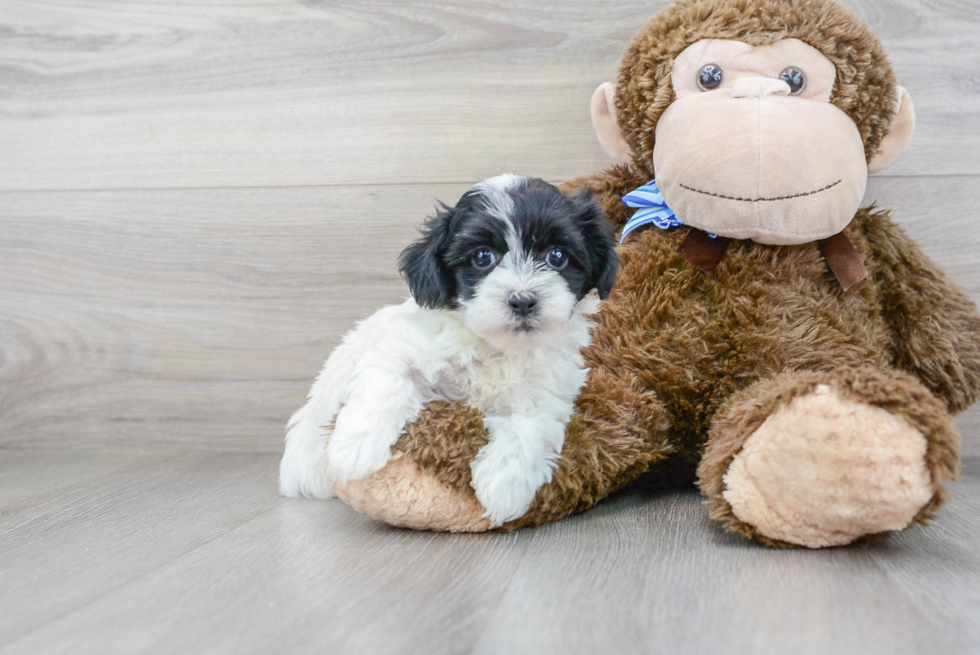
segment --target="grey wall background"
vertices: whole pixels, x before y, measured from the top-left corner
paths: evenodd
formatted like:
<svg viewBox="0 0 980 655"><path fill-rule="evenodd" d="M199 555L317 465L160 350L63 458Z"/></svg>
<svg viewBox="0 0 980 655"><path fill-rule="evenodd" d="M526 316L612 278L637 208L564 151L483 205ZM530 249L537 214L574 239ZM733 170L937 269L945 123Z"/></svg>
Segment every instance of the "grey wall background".
<svg viewBox="0 0 980 655"><path fill-rule="evenodd" d="M408 293L395 271L395 257L438 197L452 201L473 181L509 170L562 181L609 165L592 134L587 104L596 85L613 79L628 38L664 2L590 2L290 3L271 1L195 4L137 2L6 0L0 12L0 447L106 446L277 451L287 415L300 404L318 367L339 336L359 317ZM881 0L848 3L880 34L919 111L916 140L897 165L872 179L867 197L885 206L976 299L980 290L980 4L953 0ZM971 454L980 456L980 410L959 418Z"/></svg>

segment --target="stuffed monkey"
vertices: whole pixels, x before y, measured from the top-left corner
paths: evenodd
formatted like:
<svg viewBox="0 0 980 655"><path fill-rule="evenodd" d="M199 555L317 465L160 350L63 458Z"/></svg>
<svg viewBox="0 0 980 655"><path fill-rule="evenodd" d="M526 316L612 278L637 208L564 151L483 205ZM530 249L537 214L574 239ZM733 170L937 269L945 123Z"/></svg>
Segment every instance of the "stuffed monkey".
<svg viewBox="0 0 980 655"><path fill-rule="evenodd" d="M944 483L958 474L960 439L950 417L975 402L980 388L980 322L974 305L881 210L860 206L868 174L893 163L910 139L915 117L909 94L899 86L877 38L851 12L832 0L681 0L655 15L630 43L620 67L618 85L601 85L592 100L593 121L602 145L623 163L566 185L591 189L622 233L620 281L603 305L585 358L590 370L550 483L542 487L526 513L503 529L537 525L586 509L643 474L674 483L696 482L709 501L711 516L727 529L773 546L837 546L907 528L930 518L945 499ZM434 404L406 431L386 469L336 489L357 510L396 525L438 530L481 531L489 526L470 486L470 462L487 439L479 412L459 404Z"/></svg>

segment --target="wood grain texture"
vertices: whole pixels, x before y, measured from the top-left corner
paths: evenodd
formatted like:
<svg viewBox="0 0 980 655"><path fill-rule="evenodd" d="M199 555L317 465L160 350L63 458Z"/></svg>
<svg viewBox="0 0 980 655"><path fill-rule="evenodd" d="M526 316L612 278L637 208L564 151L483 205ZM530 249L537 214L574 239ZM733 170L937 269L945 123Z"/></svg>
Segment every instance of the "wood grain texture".
<svg viewBox="0 0 980 655"><path fill-rule="evenodd" d="M286 500L276 496L275 477L283 425L336 340L359 318L407 293L394 262L437 197L452 202L473 182L508 170L562 181L609 165L592 135L587 102L597 84L612 79L629 38L665 0L360 2L251 0L193 3L93 0L6 0L0 4L0 653L527 653L576 652L953 654L980 652L980 460L970 460L938 522L867 547L811 552L765 550L718 532L695 492L618 495L582 516L512 535L443 535L401 531L370 521L340 503ZM901 161L869 184L868 200L878 200L974 298L980 300L980 55L979 0L846 0L880 35L918 110L917 136ZM967 454L980 458L980 407L959 416Z"/></svg>
<svg viewBox="0 0 980 655"><path fill-rule="evenodd" d="M944 517L929 527L927 539L917 538L915 531L898 535L872 550L872 556L877 564L914 599L917 607L944 634L954 636L966 652L980 653L980 534L980 460L975 459L965 462L963 478L952 489L957 498L946 508Z"/></svg>
<svg viewBox="0 0 980 655"><path fill-rule="evenodd" d="M345 188L5 194L0 222L0 270L5 290L0 296L0 380L0 444L37 443L164 444L278 449L286 417L303 399L314 374L343 331L374 310L408 294L394 266L397 253L414 236L416 224L432 209L435 196L458 196L463 187L395 187L386 192L360 187Z"/></svg>
<svg viewBox="0 0 980 655"><path fill-rule="evenodd" d="M0 154L0 189L91 189L411 183L476 180L514 168L550 179L565 179L597 170L607 163L591 132L588 100L599 82L614 80L619 59L632 34L665 2L606 0L540 3L527 0L447 0L425 3L247 1L236 3L180 3L32 0L8 0L0 6ZM900 78L910 90L919 114L915 143L892 174L980 174L980 62L975 51L980 32L980 5L974 0L859 0L848 2L882 38Z"/></svg>
<svg viewBox="0 0 980 655"><path fill-rule="evenodd" d="M119 454L102 451L77 453L76 482L62 485L56 493L34 493L31 497L2 505L2 513L15 515L0 535L3 589L0 595L0 642L8 642L143 575L242 524L276 504L274 462L251 455L201 452L140 455L119 469ZM49 485L59 468L60 453L36 454L30 464L20 454L0 449L0 469L25 468ZM0 488L20 487L20 482L0 474ZM100 475L92 475L92 468L103 469ZM92 459L104 460L93 468Z"/></svg>
<svg viewBox="0 0 980 655"><path fill-rule="evenodd" d="M59 446L65 443L120 446L187 447L279 451L284 421L302 402L315 373L340 336L360 318L408 293L396 270L397 253L415 236L415 227L440 198L453 203L469 185L465 184L273 189L160 190L99 192L10 192L0 194L0 274L4 290L0 302L0 446ZM980 184L975 177L891 178L873 177L867 197L893 209L893 215L975 299L980 299L980 231L972 224L980 199ZM959 419L969 454L980 454L980 411L972 410Z"/></svg>
<svg viewBox="0 0 980 655"><path fill-rule="evenodd" d="M50 450L42 455L28 450L0 450L0 508L0 535L23 522L22 513L33 515L38 509L50 504L66 503L65 494L71 490L137 465L146 459L145 455L136 450Z"/></svg>
<svg viewBox="0 0 980 655"><path fill-rule="evenodd" d="M4 477L12 465L47 478L57 468L68 480L58 507L37 484L35 517L0 537L0 653L7 655L145 653L535 653L661 653L921 655L975 653L980 649L980 532L976 529L980 495L980 463L973 461L936 523L869 546L818 551L773 551L719 532L695 492L619 494L589 512L548 526L508 535L446 535L399 530L362 517L340 502L278 499L273 481L275 454L142 453L120 469L118 455L109 451L0 451L0 499L14 482ZM76 471L65 465L65 455L78 457ZM106 472L94 481L90 469Z"/></svg>
<svg viewBox="0 0 980 655"><path fill-rule="evenodd" d="M206 5L13 0L0 6L0 189L36 189L0 193L0 446L56 446L64 443L278 450L284 418L301 402L310 380L338 337L359 318L406 293L394 270L394 259L437 197L451 201L473 181L509 169L559 181L606 165L592 135L585 104L594 85L611 77L630 34L662 3L535 3L507 1L382 4L249 2ZM873 178L867 196L888 207L976 298L980 297L980 271L974 262L980 239L973 223L978 204L980 135L975 84L980 13L976 2L857 2L853 8L881 34L920 111L917 139L890 177ZM980 453L980 410L960 418L969 453ZM102 187L126 191L50 191Z"/></svg>
<svg viewBox="0 0 980 655"><path fill-rule="evenodd" d="M587 514L538 529L505 596L473 652L479 654L523 652L549 654L579 652L696 654L701 653L785 653L821 655L828 653L962 653L954 632L943 632L922 615L913 597L874 565L873 549L766 551L735 536L724 534L708 521L701 496L693 491L669 493L654 499L634 494L600 506ZM969 616L967 609L956 612L957 617Z"/></svg>

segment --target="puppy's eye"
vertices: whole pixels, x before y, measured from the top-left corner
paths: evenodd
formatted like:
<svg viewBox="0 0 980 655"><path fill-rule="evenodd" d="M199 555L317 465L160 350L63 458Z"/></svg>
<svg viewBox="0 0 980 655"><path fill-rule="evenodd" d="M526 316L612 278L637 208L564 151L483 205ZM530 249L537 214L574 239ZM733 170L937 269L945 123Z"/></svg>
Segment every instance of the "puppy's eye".
<svg viewBox="0 0 980 655"><path fill-rule="evenodd" d="M497 262L497 255L493 252L487 249L480 249L471 257L471 262L474 267L480 270L487 270L494 266Z"/></svg>
<svg viewBox="0 0 980 655"><path fill-rule="evenodd" d="M550 250L545 259L546 263L552 268L559 271L565 268L568 262L568 258L565 252L560 248L557 247Z"/></svg>
<svg viewBox="0 0 980 655"><path fill-rule="evenodd" d="M714 64L708 64L699 69L697 81L699 86L703 91L713 90L719 87L723 83L724 75L722 68Z"/></svg>
<svg viewBox="0 0 980 655"><path fill-rule="evenodd" d="M805 74L799 69L795 67L788 67L780 73L779 78L788 84L791 90L791 95L798 95L805 87L806 81Z"/></svg>

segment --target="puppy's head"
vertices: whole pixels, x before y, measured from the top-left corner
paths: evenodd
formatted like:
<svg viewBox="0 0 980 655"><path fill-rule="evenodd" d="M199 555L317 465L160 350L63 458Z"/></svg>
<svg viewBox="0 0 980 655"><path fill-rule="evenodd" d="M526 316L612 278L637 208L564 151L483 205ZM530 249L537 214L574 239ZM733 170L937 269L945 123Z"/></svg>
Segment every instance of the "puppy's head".
<svg viewBox="0 0 980 655"><path fill-rule="evenodd" d="M594 288L605 299L614 285L618 263L611 228L588 190L569 196L542 180L512 175L503 175L481 182L466 192L455 207L442 206L422 227L422 238L402 252L399 265L417 302L424 307L461 310L469 328L500 348L532 344L559 331L572 315L581 299Z"/></svg>

